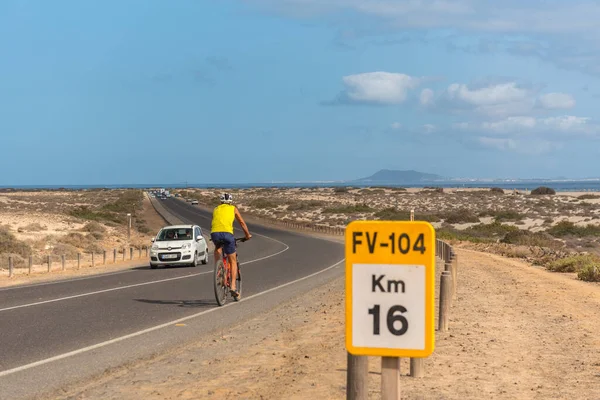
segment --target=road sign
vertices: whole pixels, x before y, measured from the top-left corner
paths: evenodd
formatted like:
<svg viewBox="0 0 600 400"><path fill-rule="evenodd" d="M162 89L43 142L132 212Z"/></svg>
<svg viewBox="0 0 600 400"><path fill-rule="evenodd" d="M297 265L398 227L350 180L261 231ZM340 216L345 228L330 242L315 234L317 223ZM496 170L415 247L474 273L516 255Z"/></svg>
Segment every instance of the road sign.
<svg viewBox="0 0 600 400"><path fill-rule="evenodd" d="M347 225L345 236L346 259L346 348L350 354L389 357L427 357L434 351L435 242L435 232L431 224L421 221L354 221Z"/></svg>

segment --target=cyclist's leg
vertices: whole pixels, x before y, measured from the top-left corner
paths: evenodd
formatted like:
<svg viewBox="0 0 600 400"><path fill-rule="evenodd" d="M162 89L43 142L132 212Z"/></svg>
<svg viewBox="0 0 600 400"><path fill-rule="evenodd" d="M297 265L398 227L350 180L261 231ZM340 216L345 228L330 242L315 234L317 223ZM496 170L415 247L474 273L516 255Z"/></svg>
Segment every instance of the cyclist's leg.
<svg viewBox="0 0 600 400"><path fill-rule="evenodd" d="M213 233L215 232L211 233L211 239L213 243L214 247L214 258L215 266L220 259L221 261L222 251L222 244L220 243L222 239L220 234L218 233Z"/></svg>
<svg viewBox="0 0 600 400"><path fill-rule="evenodd" d="M237 255L235 252L231 254L228 254L228 258L230 265L232 273L232 281L231 286L233 291L237 291L236 282L238 272L237 263Z"/></svg>
<svg viewBox="0 0 600 400"><path fill-rule="evenodd" d="M236 251L235 238L233 234L227 233L222 234L223 248L225 252L228 256L229 265L232 273L231 290L237 294L236 282L237 276L237 260Z"/></svg>

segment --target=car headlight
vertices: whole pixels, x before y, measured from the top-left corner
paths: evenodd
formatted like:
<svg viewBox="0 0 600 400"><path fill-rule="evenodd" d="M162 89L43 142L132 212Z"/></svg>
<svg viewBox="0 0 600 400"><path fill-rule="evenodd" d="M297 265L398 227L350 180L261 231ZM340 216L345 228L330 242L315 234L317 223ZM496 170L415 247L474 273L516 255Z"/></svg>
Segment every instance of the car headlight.
<svg viewBox="0 0 600 400"><path fill-rule="evenodd" d="M152 246L151 249L152 250L158 250L158 244L157 246L156 244Z"/></svg>
<svg viewBox="0 0 600 400"><path fill-rule="evenodd" d="M187 243L182 245L182 249L190 249L191 247L191 243Z"/></svg>

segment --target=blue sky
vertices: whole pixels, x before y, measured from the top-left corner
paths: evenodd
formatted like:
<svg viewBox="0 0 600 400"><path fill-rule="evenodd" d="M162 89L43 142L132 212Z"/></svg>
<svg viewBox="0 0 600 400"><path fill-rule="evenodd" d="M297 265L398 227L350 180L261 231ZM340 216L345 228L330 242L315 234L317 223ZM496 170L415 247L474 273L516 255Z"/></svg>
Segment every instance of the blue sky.
<svg viewBox="0 0 600 400"><path fill-rule="evenodd" d="M597 103L600 98L600 5L590 1L386 0L177 0L140 0L89 2L74 0L0 1L0 185L56 184L209 183L351 179L366 176L380 169L411 169L457 177L583 177L600 175L597 167L600 154Z"/></svg>

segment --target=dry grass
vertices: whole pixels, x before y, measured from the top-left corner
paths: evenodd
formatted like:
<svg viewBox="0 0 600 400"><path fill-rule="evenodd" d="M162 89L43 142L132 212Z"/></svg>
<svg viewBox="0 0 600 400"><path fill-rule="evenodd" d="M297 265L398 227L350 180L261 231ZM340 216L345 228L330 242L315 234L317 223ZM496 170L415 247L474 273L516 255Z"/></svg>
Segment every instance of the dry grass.
<svg viewBox="0 0 600 400"><path fill-rule="evenodd" d="M66 190L50 191L0 191L0 224L5 223L0 230L0 268L6 268L8 256L12 256L15 266L24 266L31 255L37 264L48 255L59 256L65 255L67 259L73 259L77 253L101 252L105 249L120 248L134 244L149 243L149 233L156 233L149 228L144 216L155 214L153 209L149 211L150 203L145 199L142 190L88 190L70 191ZM133 225L131 242L127 242L127 213L132 213Z"/></svg>

